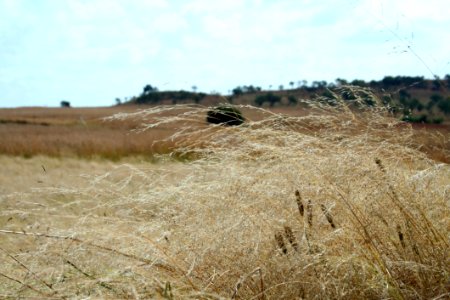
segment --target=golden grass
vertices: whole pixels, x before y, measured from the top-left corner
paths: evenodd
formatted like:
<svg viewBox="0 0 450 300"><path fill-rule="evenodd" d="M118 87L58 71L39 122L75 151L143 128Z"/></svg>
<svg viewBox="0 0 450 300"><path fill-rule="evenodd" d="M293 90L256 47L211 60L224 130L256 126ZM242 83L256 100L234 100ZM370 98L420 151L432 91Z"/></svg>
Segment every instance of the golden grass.
<svg viewBox="0 0 450 300"><path fill-rule="evenodd" d="M30 157L41 155L46 155L54 157L71 157L94 158L98 157L116 160L126 157L139 155L150 159L156 154L171 153L172 143L168 142L164 143L158 142L174 133L173 128L160 128L151 132L139 133L133 133L132 130L139 127L141 123L131 120L124 122L105 122L104 118L117 113L129 113L142 110L142 107L129 106L102 108L82 108L78 109L56 108L34 108L0 109L0 154Z"/></svg>
<svg viewBox="0 0 450 300"><path fill-rule="evenodd" d="M357 114L342 103L332 107L315 107L311 115L292 117L261 111L264 117L240 127L203 126L204 107L163 107L116 118L148 119L148 130L175 122L184 128L176 136L177 151L193 153L197 159L183 163L173 162L154 164L131 163L115 166L102 175L93 174L86 165L87 174L75 182L52 186L50 182L40 188L19 190L14 193L5 192L0 195L0 258L0 294L5 297L101 298L290 299L300 298L313 299L443 299L450 296L449 215L450 169L448 164L433 161L417 148L411 127L400 124L381 109L360 109ZM49 157L29 160L17 159L15 168L28 163L37 171L45 158L47 164L55 164ZM41 176L48 176L54 169L41 171ZM160 114L168 109L181 114Z"/></svg>
<svg viewBox="0 0 450 300"><path fill-rule="evenodd" d="M155 153L170 153L170 142L154 144L172 133L172 131L159 130L151 133L132 133L128 130L124 129L98 128L75 128L59 126L50 127L32 126L26 125L27 128L21 125L10 125L6 126L0 126L0 137L2 141L0 148L0 153L10 155L29 157L40 155L46 155L54 157L106 158L116 160L129 156L141 155L145 157L152 158Z"/></svg>

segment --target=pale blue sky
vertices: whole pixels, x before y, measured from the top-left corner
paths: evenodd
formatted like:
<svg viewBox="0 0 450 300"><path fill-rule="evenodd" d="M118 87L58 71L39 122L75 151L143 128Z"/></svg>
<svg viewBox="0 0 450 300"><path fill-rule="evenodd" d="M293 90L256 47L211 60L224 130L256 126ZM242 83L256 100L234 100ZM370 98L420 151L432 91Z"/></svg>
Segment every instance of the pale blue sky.
<svg viewBox="0 0 450 300"><path fill-rule="evenodd" d="M287 88L289 82L322 80L333 81L338 77L346 79L378 80L386 75L443 76L450 73L450 0L323 0L249 0L245 1L175 0L0 0L0 107L29 106L58 106L61 100L70 101L73 106L101 106L114 104L114 99L138 95L146 83L156 86L161 90L190 90L194 84L203 92L217 91L224 93L239 85L255 85L266 89L271 85L277 88L281 83Z"/></svg>

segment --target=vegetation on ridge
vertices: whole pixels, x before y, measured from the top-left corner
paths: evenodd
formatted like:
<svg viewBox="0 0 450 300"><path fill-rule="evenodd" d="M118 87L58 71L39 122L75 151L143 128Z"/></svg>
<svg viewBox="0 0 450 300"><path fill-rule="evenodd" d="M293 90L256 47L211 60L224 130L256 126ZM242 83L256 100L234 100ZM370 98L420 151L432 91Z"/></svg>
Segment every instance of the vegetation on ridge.
<svg viewBox="0 0 450 300"><path fill-rule="evenodd" d="M250 85L238 86L230 91L226 98L230 102L236 104L249 104L259 106L288 106L297 105L300 99L313 99L324 96L330 98L330 90L350 86L371 89L371 93L375 93L383 102L388 103L395 109L403 120L410 122L433 123L440 123L450 119L450 73L442 79L426 79L422 76L386 76L380 81L373 80L368 82L361 80L348 81L338 78L335 82L315 81L308 85L306 80L298 81L296 87L294 81L289 82L291 89L285 89L281 84L278 90L271 89L265 90L261 87ZM132 98L128 103L141 104L160 104L191 103L211 105L211 101L216 101L219 96L215 93L208 94L196 92L197 86L193 92L181 91L166 91L160 92L157 88L146 84L140 96ZM342 98L345 100L352 100L352 95Z"/></svg>

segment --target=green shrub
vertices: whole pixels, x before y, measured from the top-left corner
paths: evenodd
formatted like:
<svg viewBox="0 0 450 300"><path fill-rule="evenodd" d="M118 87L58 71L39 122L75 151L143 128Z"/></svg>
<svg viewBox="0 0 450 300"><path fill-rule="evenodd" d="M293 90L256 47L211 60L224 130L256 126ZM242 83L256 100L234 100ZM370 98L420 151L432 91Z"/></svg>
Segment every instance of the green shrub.
<svg viewBox="0 0 450 300"><path fill-rule="evenodd" d="M288 97L288 101L289 105L296 105L298 104L298 100L295 96L291 95L289 96Z"/></svg>
<svg viewBox="0 0 450 300"><path fill-rule="evenodd" d="M444 119L442 117L428 118L428 116L424 114L420 115L406 115L401 119L404 121L412 123L418 123L435 124L439 124L443 123Z"/></svg>
<svg viewBox="0 0 450 300"><path fill-rule="evenodd" d="M442 117L435 117L437 118L433 118L431 121L431 123L436 124L442 124L444 120Z"/></svg>
<svg viewBox="0 0 450 300"><path fill-rule="evenodd" d="M273 93L270 92L264 95L260 95L256 97L255 102L258 106L262 106L265 102L269 102L270 106L273 107L275 103L281 102L281 97L278 96L273 94Z"/></svg>
<svg viewBox="0 0 450 300"><path fill-rule="evenodd" d="M429 123L429 121L427 115L421 114L423 115L405 115L402 119L402 121L404 121L412 123Z"/></svg>

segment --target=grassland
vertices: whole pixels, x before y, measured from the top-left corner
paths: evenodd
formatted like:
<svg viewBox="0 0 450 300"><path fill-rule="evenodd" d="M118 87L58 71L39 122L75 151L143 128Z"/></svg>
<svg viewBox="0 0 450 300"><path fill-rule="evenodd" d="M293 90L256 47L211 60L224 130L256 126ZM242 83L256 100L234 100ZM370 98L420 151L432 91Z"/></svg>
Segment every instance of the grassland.
<svg viewBox="0 0 450 300"><path fill-rule="evenodd" d="M141 111L130 110L105 122L97 120L105 114L97 112L93 118L83 117L89 128L99 126L96 136L105 130L128 130L140 127L152 146L155 137L169 137L169 151L195 158L182 162L162 154L154 164L138 158L128 157L119 161L77 158L90 156L66 154L50 155L36 150L29 159L21 155L2 155L0 202L0 295L7 298L68 298L175 299L184 298L207 299L444 299L450 296L449 228L450 168L447 162L449 133L442 127L424 132L389 116L382 108L351 109L344 103L332 106L320 105L294 115L242 107L250 121L245 126L233 127L204 125L205 109L197 106L157 107ZM72 129L82 127L65 118L55 117ZM0 119L32 120L6 113ZM14 124L10 122L1 126L53 126ZM35 122L53 123L52 118L45 120L34 118Z"/></svg>
<svg viewBox="0 0 450 300"><path fill-rule="evenodd" d="M185 127L193 126L192 122L170 122L145 131L140 130L147 124L153 122L158 118L167 118L181 111L167 109L158 114L148 115L140 113L150 106L141 106L126 105L122 106L97 108L32 108L0 109L0 154L19 156L30 158L37 155L43 155L53 157L75 157L87 159L103 158L116 161L126 157L133 157L138 156L147 160L154 160L155 155L172 153L177 147L173 135ZM413 124L412 140L420 150L426 153L430 158L440 161L450 163L450 158L446 150L450 148L450 124L437 125L423 124ZM258 110L243 108L245 117L251 121L258 121L268 116L272 113L292 117L303 117L311 113L310 109L303 106L298 108L284 107L273 108L269 111ZM120 120L104 120L113 114L134 113L138 118L128 118ZM204 117L195 119L194 124L200 127L205 127Z"/></svg>
<svg viewBox="0 0 450 300"><path fill-rule="evenodd" d="M160 140L174 132L160 127L158 131L142 133L133 133L132 130L139 127L139 123L131 121L118 123L112 122L106 122L102 119L116 113L133 112L142 108L124 106L120 108L80 108L76 109L58 108L34 108L0 109L0 138L2 142L0 146L0 153L17 156L30 157L37 155L44 155L55 157L105 158L115 160L128 156L140 155L144 157L150 158L154 152L167 153L170 145L164 145L161 149L154 145L155 140Z"/></svg>

